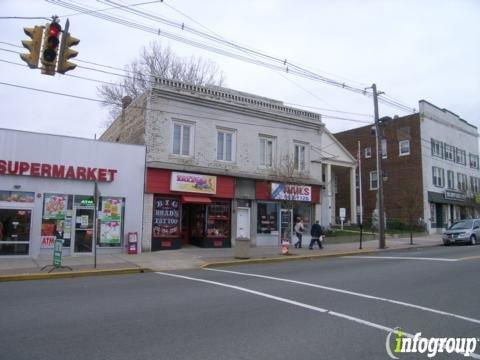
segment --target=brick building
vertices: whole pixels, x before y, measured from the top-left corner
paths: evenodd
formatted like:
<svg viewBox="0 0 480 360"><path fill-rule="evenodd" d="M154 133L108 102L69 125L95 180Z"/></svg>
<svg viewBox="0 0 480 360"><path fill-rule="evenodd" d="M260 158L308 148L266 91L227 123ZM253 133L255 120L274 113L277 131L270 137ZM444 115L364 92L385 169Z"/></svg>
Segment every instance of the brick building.
<svg viewBox="0 0 480 360"><path fill-rule="evenodd" d="M419 112L408 116L382 119L380 129L383 174L384 178L384 200L387 225L392 227L413 224L424 225L430 233L437 233L456 220L480 216L479 199L480 185L478 129L448 110L439 108L422 99L419 103ZM357 156L358 144L360 142L364 223L371 223L377 199L376 147L375 128L371 125L334 134L337 138L351 153ZM349 211L349 202L344 195L348 189L342 176L338 176L337 187L337 208L344 207Z"/></svg>
<svg viewBox="0 0 480 360"><path fill-rule="evenodd" d="M317 219L327 228L334 219L335 198L332 194L332 183L337 171L346 167L350 182L350 201L356 209L354 192L355 172L355 159L325 127L318 114L286 106L279 101L224 88L198 86L156 77L153 87L129 104L125 102L123 112L101 136L102 140L146 145L146 186L145 190L142 246L144 250L162 250L178 248L188 244L206 247L229 247L239 238L249 238L254 245L277 245L282 241L291 237L295 219L303 217L309 236L309 226Z"/></svg>

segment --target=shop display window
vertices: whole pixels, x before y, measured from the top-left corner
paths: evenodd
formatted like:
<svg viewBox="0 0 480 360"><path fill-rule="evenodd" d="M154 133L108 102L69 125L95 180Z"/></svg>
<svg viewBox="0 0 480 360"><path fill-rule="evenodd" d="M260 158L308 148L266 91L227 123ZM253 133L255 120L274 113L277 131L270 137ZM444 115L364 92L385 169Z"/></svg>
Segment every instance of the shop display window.
<svg viewBox="0 0 480 360"><path fill-rule="evenodd" d="M258 203L257 210L258 208L257 225L257 233L262 234L267 234L278 235L278 204L274 203Z"/></svg>
<svg viewBox="0 0 480 360"><path fill-rule="evenodd" d="M230 207L229 203L225 202L215 202L207 206L207 237L229 237L230 227Z"/></svg>
<svg viewBox="0 0 480 360"><path fill-rule="evenodd" d="M75 252L80 252L80 245L87 242L90 245L82 247L88 250L83 252L89 252L92 248L93 224L93 213L95 209L95 204L93 196L89 195L70 195L64 194L46 193L44 196L44 201L41 232L41 248L53 248L55 240L58 238L63 239L63 247L71 247L73 237L75 237ZM112 197L100 197L98 202L97 233L97 246L102 247L118 247L122 245L123 237L124 198Z"/></svg>
<svg viewBox="0 0 480 360"><path fill-rule="evenodd" d="M124 198L114 197L100 197L99 202L97 237L97 245L101 247L118 247L122 245L123 241L123 234L124 202L125 204Z"/></svg>
<svg viewBox="0 0 480 360"><path fill-rule="evenodd" d="M44 196L44 200L41 233L41 248L53 248L56 237L64 240L63 247L70 247L71 243L72 229L72 216L71 212L73 201L73 195L59 194L52 194L46 193Z"/></svg>
<svg viewBox="0 0 480 360"><path fill-rule="evenodd" d="M180 233L180 204L178 200L179 199L155 197L154 199L153 214L153 230L152 234L153 238L165 238L178 237Z"/></svg>
<svg viewBox="0 0 480 360"><path fill-rule="evenodd" d="M300 218L303 219L304 230L303 234L305 235L305 234L309 235L310 233L312 213L312 208L311 204L295 204L293 207L293 217L294 225L299 217Z"/></svg>
<svg viewBox="0 0 480 360"><path fill-rule="evenodd" d="M0 209L0 255L28 255L29 251L30 230L31 220L31 210L15 209Z"/></svg>

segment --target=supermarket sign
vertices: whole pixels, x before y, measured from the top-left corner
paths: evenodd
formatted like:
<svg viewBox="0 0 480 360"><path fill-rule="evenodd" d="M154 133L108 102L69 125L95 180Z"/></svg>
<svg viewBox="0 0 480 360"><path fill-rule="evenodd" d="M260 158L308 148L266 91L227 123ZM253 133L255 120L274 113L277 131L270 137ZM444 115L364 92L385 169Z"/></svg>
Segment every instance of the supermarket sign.
<svg viewBox="0 0 480 360"><path fill-rule="evenodd" d="M271 193L272 199L278 200L282 200L299 201L311 202L312 196L311 198L312 190L311 186L297 185L292 184L276 183L271 183Z"/></svg>
<svg viewBox="0 0 480 360"><path fill-rule="evenodd" d="M98 168L79 166L75 166L60 164L40 163L21 161L4 160L0 159L0 175L17 175L52 178L93 181L104 182L113 182L118 171L116 169Z"/></svg>

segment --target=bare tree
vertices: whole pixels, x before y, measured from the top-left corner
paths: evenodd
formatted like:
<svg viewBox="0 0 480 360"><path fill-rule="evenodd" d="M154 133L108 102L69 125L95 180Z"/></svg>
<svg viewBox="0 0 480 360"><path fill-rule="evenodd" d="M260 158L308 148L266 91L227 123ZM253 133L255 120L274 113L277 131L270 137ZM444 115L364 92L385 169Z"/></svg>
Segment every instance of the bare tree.
<svg viewBox="0 0 480 360"><path fill-rule="evenodd" d="M219 69L217 64L209 60L205 60L199 57L182 58L174 53L170 47L162 47L160 43L156 42L151 42L148 47L143 48L138 59L125 66L125 70L128 74L120 81L113 84L103 84L97 88L99 95L104 102L103 105L109 109L111 120L107 125L117 117L121 111L121 99L125 96L130 96L133 100L144 93L151 85L152 79L156 76L185 82L196 85L211 85L222 86L224 82L224 75Z"/></svg>
<svg viewBox="0 0 480 360"><path fill-rule="evenodd" d="M280 156L280 160L279 162L272 172L272 175L279 180L280 185L283 189L283 197L280 202L282 210L283 209L291 210L292 216L295 212L304 202L298 200L298 195L296 192L297 186L302 184L302 180L306 180L310 175L306 172L302 172L298 171L299 164L295 160L293 156L289 153L285 153ZM293 229L289 226L282 230L281 235L281 241L294 240L290 238ZM293 226L296 219L292 219L294 223L289 225ZM283 219L280 220L283 224Z"/></svg>

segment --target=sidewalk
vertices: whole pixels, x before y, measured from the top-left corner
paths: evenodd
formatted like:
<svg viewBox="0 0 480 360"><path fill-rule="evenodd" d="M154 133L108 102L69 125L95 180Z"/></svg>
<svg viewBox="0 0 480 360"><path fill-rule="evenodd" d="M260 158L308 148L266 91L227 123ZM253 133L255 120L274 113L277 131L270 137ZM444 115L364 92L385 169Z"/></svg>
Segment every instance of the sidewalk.
<svg viewBox="0 0 480 360"><path fill-rule="evenodd" d="M0 258L0 281L24 280L44 278L104 275L119 273L136 273L146 271L163 271L189 269L204 267L224 266L245 263L284 261L317 258L375 252L431 246L437 246L442 244L441 235L430 235L413 238L414 245L410 245L410 238L386 238L387 249L383 250L378 249L378 240L369 240L363 242L362 250L359 249L359 242L336 244L330 244L327 237L323 250L316 248L309 250L307 244L301 249L296 249L291 246L289 255L282 255L279 247L250 247L250 259L235 259L235 248L208 249L193 247L188 247L176 250L143 253L136 255L119 254L103 255L97 255L97 265L94 269L94 257L90 255L82 256L70 256L62 258L62 265L72 267L72 272L68 269L55 269L49 274L51 267L41 271L42 267L52 264L52 257L41 257L34 259L29 257L7 258Z"/></svg>

